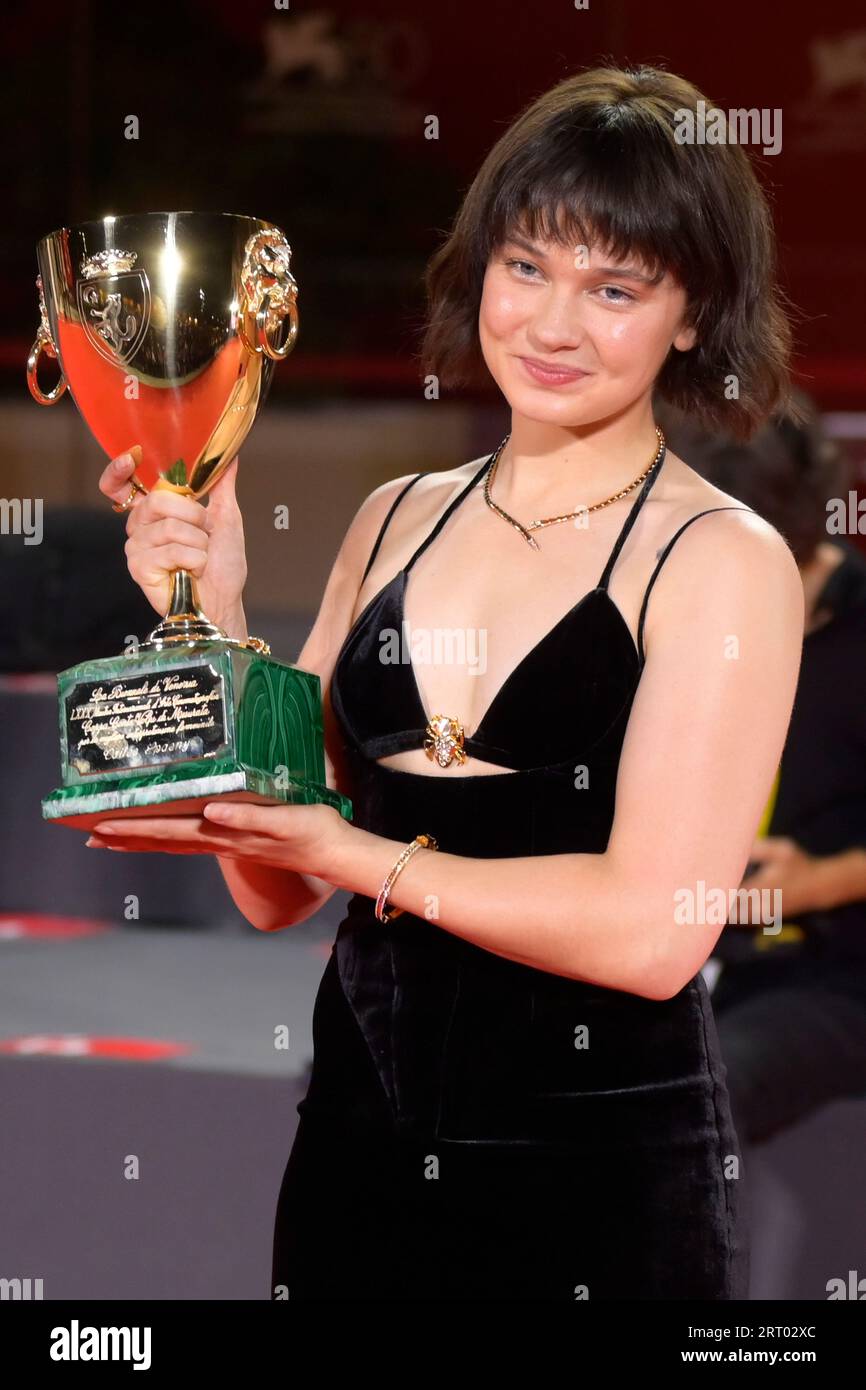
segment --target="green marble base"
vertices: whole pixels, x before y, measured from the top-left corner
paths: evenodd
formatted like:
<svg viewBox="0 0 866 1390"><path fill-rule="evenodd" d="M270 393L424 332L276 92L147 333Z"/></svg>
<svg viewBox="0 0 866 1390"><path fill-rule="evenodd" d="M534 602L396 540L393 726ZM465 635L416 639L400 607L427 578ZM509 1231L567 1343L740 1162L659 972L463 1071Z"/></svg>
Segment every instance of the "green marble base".
<svg viewBox="0 0 866 1390"><path fill-rule="evenodd" d="M330 804L347 820L352 819L352 801L326 785L320 677L247 649L197 641L171 649L81 663L58 674L62 785L41 801L44 819L85 829L109 817L194 813L216 797L262 804Z"/></svg>

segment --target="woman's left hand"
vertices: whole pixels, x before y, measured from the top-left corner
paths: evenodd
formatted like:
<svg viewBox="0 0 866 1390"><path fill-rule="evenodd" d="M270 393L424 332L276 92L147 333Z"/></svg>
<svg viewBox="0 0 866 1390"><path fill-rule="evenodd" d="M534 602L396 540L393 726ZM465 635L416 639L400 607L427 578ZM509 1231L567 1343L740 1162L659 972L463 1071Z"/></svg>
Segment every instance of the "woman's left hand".
<svg viewBox="0 0 866 1390"><path fill-rule="evenodd" d="M353 828L334 807L321 803L313 805L264 805L216 800L205 804L202 816L175 815L128 817L117 820L106 819L95 826L87 843L123 851L212 854L310 874L327 879L337 848Z"/></svg>

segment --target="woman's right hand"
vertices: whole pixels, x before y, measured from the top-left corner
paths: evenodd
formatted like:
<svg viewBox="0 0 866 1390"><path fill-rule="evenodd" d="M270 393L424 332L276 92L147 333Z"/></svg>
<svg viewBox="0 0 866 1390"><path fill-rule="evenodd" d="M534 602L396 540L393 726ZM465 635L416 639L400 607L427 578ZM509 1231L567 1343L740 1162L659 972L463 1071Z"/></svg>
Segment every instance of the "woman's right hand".
<svg viewBox="0 0 866 1390"><path fill-rule="evenodd" d="M242 517L235 492L238 461L236 457L209 492L209 507L172 489L159 487L137 497L127 514L125 551L129 571L161 618L168 610L171 594L171 571L181 567L194 574L200 607L209 620L225 628L238 625L247 573ZM135 460L131 452L111 460L100 477L99 488L106 497L119 502L128 497Z"/></svg>

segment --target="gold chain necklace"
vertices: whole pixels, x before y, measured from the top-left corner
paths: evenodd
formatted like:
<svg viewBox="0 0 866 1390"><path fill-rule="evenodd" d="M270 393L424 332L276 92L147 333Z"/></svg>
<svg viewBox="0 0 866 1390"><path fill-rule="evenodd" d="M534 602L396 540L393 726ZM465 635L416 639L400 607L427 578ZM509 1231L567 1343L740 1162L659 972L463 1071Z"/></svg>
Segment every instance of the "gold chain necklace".
<svg viewBox="0 0 866 1390"><path fill-rule="evenodd" d="M485 476L484 485L484 499L495 512L519 531L533 548L539 550L538 542L528 533L533 530L569 520L607 506L625 496L641 484L647 477L659 460L665 446L665 438L660 428L655 426L658 439L658 447L650 464L632 484L603 501L570 513L531 522L528 526L524 526L495 503L490 495L490 485L493 481L503 449L510 438L510 432L502 441L495 452L493 463Z"/></svg>

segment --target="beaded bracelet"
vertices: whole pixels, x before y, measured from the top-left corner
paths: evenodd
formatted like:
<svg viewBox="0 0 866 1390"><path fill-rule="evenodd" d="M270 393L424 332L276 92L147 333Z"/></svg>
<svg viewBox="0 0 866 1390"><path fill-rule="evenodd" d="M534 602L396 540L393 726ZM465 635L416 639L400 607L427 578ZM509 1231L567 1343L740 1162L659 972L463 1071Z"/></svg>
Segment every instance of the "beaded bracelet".
<svg viewBox="0 0 866 1390"><path fill-rule="evenodd" d="M376 901L375 914L379 921L385 923L404 912L404 909L395 907L386 912L386 902L391 889L396 878L410 858L420 848L427 848L438 851L438 843L432 835L420 834L403 850L384 881Z"/></svg>

